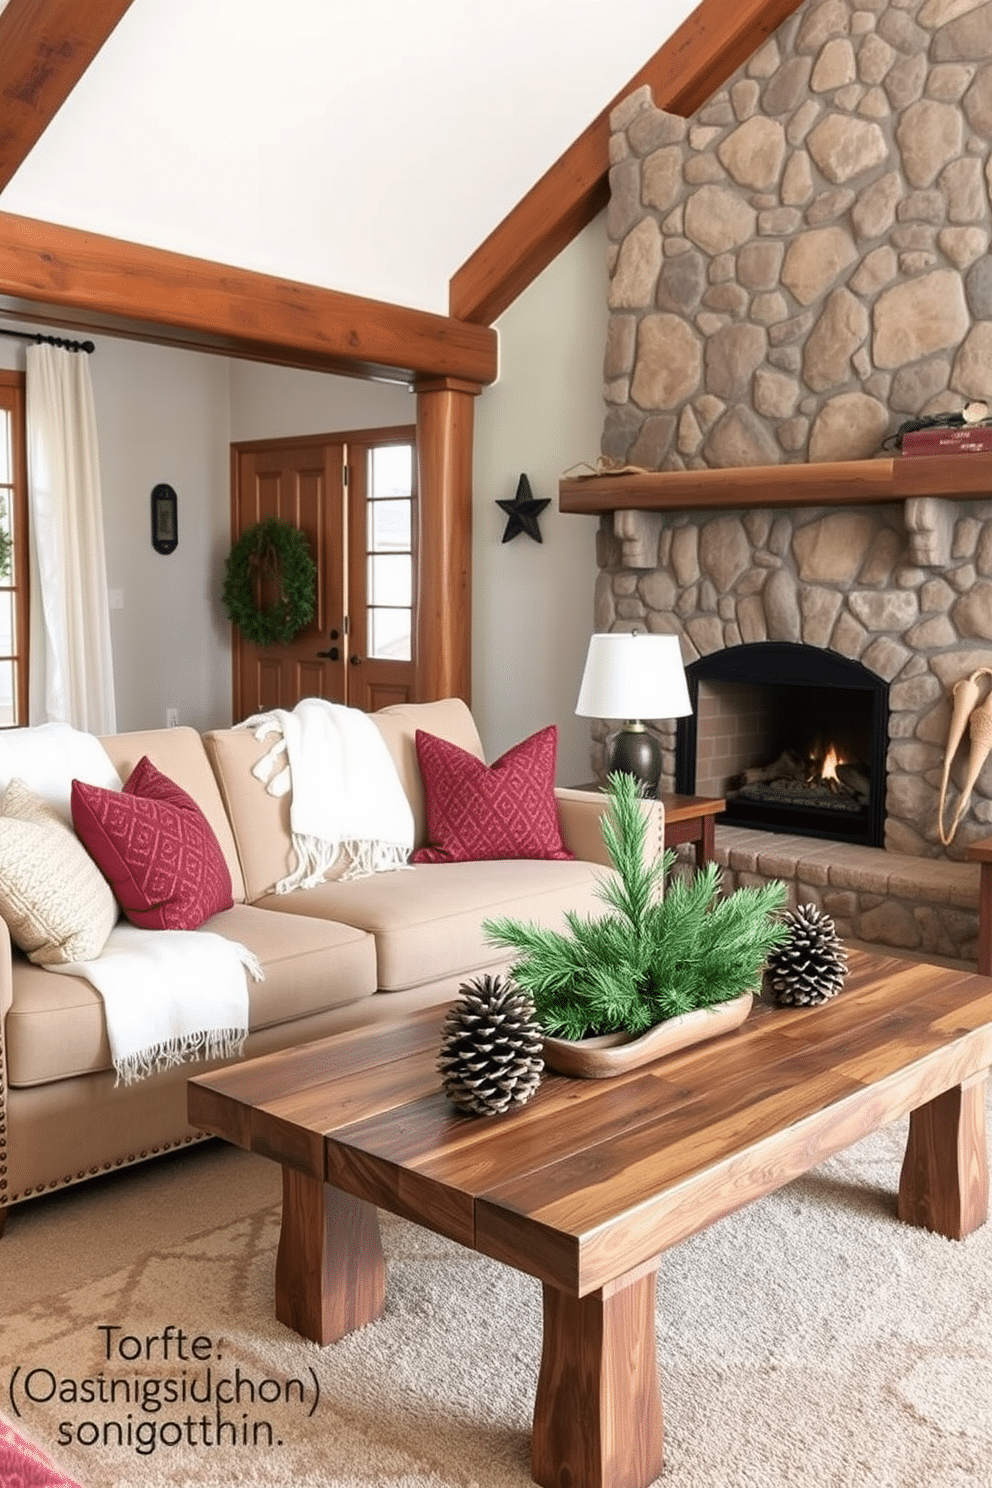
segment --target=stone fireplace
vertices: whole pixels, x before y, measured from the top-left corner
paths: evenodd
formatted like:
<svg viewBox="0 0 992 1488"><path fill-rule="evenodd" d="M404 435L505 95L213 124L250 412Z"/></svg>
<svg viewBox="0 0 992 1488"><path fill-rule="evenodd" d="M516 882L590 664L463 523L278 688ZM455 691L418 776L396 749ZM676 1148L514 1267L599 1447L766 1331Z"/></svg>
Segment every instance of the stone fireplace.
<svg viewBox="0 0 992 1488"><path fill-rule="evenodd" d="M635 629L678 634L696 701L692 725L658 720L663 753L662 790L687 789L685 734L696 727L694 787L699 794L726 794L725 782L752 762L767 762L782 741L769 727L764 694L774 681L771 651L816 653L833 676L813 683L817 693L856 681L873 695L871 728L845 743L871 770L871 809L853 826L814 818L717 823L717 851L727 889L782 877L794 902L816 902L832 915L844 937L973 964L977 954L978 871L966 856L968 842L992 835L992 764L980 773L969 810L949 848L941 843L936 823L953 683L992 660L992 501L934 503L946 523L939 535L944 562L934 563L933 531L908 530L902 505L864 506L852 512L813 508L665 514L632 511L600 519L594 625L597 630ZM757 664L745 682L712 674L715 665L752 651ZM593 724L593 766L602 777L610 724ZM951 771L949 808L956 806L968 755L964 748ZM735 722L726 723L728 695Z"/></svg>
<svg viewBox="0 0 992 1488"><path fill-rule="evenodd" d="M992 762L980 774L967 817L949 848L940 842L937 824L940 781L950 716L949 694L955 681L992 661L992 502L932 503L947 520L938 563L922 562L939 556L932 542L906 530L904 507L887 505L840 512L814 508L721 513L627 514L627 539L619 538L610 517L601 519L595 617L596 629L636 628L679 634L688 675L708 681L716 663L754 646L758 662L747 682L757 687L767 644L808 650L823 659L817 686L838 686L844 673L879 695L878 717L883 719L882 761L874 771L876 809L884 788L881 823L857 838L911 856L964 859L968 842L992 834ZM664 789L689 783L685 759L679 768L676 726L662 725ZM951 799L956 802L966 760L964 751L952 771ZM698 762L698 734L710 721L706 714L696 716ZM739 768L736 759L728 763L723 782ZM721 784L718 773L704 777L708 786ZM699 793L725 793L702 790L697 765L694 782ZM629 535L640 529L640 544Z"/></svg>
<svg viewBox="0 0 992 1488"><path fill-rule="evenodd" d="M727 823L871 846L883 845L888 729L888 686L868 669L823 649L794 643L763 642L723 649L695 662L687 670L693 713L677 722L675 750L675 782L678 792L727 798Z"/></svg>
<svg viewBox="0 0 992 1488"><path fill-rule="evenodd" d="M595 627L677 633L698 705L690 724L662 724L663 787L726 795L728 782L793 747L816 754L818 742L784 743L772 709L771 659L804 650L817 682L790 681L793 713L818 714L816 695L848 683L855 810L802 806L800 816L717 828L731 883L782 875L833 913L844 933L966 960L974 955L977 870L965 860L968 842L992 835L992 763L983 770L960 829L948 848L939 840L938 804L953 685L992 660L992 457L970 456L990 472L963 496L935 475L941 458L894 457L921 468L906 502L859 500L854 479L833 505L805 496L798 471L793 504L783 497L784 467L892 460L891 437L905 418L958 411L971 399L992 403L992 4L985 0L808 0L695 116L686 120L656 110L647 89L632 95L613 115L603 458L618 490L644 472L668 473L688 492L692 473L755 472L745 501L707 500L701 486L683 505L638 493L627 509L619 496L601 509ZM950 806L957 804L967 749L951 775ZM594 763L601 772L606 727L594 726ZM763 506L760 472L775 470ZM751 653L744 676L725 674Z"/></svg>

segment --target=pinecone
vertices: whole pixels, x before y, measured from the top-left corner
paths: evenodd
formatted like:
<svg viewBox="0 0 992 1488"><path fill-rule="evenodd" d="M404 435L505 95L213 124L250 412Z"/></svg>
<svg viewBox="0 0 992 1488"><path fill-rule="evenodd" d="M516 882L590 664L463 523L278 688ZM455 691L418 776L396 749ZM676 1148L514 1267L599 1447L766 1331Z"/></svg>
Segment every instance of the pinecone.
<svg viewBox="0 0 992 1488"><path fill-rule="evenodd" d="M532 999L509 980L484 975L460 986L461 1000L449 1010L442 1028L442 1043L437 1062L445 1092L457 1108L467 1114L483 1115L501 1113L514 1104L523 1104L535 1093L543 1071L543 1035L535 1017Z"/></svg>
<svg viewBox="0 0 992 1488"><path fill-rule="evenodd" d="M828 1000L841 990L848 970L846 951L838 937L833 920L812 904L801 904L793 911L785 911L783 919L790 929L789 939L771 954L766 965L766 983L779 1005L813 1006Z"/></svg>

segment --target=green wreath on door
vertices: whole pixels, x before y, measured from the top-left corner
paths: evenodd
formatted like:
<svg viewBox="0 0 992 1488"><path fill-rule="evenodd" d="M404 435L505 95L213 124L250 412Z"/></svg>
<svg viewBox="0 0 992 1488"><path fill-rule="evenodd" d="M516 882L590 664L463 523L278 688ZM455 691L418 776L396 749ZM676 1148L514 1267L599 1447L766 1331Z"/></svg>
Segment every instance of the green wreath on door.
<svg viewBox="0 0 992 1488"><path fill-rule="evenodd" d="M316 605L316 568L307 538L301 530L287 521L270 517L246 529L232 548L226 563L222 599L228 617L248 640L259 646L288 643L313 619ZM273 581L280 597L272 604L262 608L260 598L264 581Z"/></svg>

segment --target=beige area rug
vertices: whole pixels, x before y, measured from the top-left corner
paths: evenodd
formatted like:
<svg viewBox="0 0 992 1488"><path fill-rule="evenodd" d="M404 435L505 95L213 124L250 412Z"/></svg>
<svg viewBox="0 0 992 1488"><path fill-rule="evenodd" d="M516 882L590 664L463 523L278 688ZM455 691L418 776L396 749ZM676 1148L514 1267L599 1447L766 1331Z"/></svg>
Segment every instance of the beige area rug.
<svg viewBox="0 0 992 1488"><path fill-rule="evenodd" d="M278 1173L274 1166L217 1144L15 1211L0 1246L0 1409L87 1488L369 1488L520 1488L529 1483L529 1431L540 1349L540 1289L537 1283L401 1221L382 1216L389 1282L387 1312L380 1322L324 1351L297 1338L273 1319L272 1278L278 1227ZM663 1259L659 1278L658 1351L666 1420L665 1488L975 1488L992 1486L992 1224L960 1244L900 1225L893 1212L904 1131L901 1124L867 1140L795 1183L690 1241Z"/></svg>

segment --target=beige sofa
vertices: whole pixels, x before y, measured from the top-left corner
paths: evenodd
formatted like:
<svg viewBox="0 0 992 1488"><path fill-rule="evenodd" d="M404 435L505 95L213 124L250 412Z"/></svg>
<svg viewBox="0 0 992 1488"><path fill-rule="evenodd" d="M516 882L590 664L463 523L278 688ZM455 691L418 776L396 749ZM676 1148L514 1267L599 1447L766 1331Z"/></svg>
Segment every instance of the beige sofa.
<svg viewBox="0 0 992 1488"><path fill-rule="evenodd" d="M292 866L288 797L269 796L250 769L267 747L244 728L205 734L182 728L118 735L102 741L123 780L144 755L194 797L213 827L231 872L235 904L203 927L243 942L260 959L266 979L251 985L247 1056L273 1051L452 998L465 978L504 966L507 955L486 944L481 925L488 916L502 912L557 926L569 907L585 913L599 905L593 890L605 858L600 829L601 798L583 791L556 791L563 840L576 859L429 864L343 883L334 877L314 889L276 895L275 884ZM126 1086L116 1084L100 996L86 979L48 973L11 947L6 927L0 919L0 1234L11 1206L40 1194L202 1139L186 1120L186 1080L204 1064L184 1064ZM413 735L420 727L485 758L469 709L457 699L433 703L390 707L373 715L397 767L415 816L417 846L426 842L425 809ZM651 804L650 849L659 849L664 831L661 807Z"/></svg>

